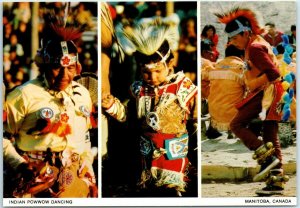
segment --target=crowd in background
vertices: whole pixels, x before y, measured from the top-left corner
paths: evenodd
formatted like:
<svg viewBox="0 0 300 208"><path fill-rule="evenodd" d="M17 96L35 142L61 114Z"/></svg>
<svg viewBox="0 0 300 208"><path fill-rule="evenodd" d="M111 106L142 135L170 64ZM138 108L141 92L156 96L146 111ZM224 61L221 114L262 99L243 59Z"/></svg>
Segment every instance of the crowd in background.
<svg viewBox="0 0 300 208"><path fill-rule="evenodd" d="M218 46L219 38L218 32L220 33L224 31L216 31L216 29L214 25L210 25L208 24L203 27L201 34L201 49L205 54L203 58L209 59L210 61L215 62L218 60L220 54L218 50ZM289 32L282 32L281 30L277 29L275 23L271 22L267 22L265 25L265 32L261 35L273 48L281 47L283 43L283 40L282 35L288 35L289 43L293 48L294 52L296 52L296 25L291 25L290 30Z"/></svg>
<svg viewBox="0 0 300 208"><path fill-rule="evenodd" d="M40 41L40 38L47 20L46 19L49 15L63 18L65 15L65 3L61 2L40 2L38 10L38 23L37 28L39 35L39 40L33 40L32 32L33 28L32 22L33 10L33 2L4 2L3 7L3 80L6 86L6 89L9 90L33 78L32 75L32 65L34 62L34 57L37 51L33 51L32 46L33 41L38 41L41 48ZM71 3L69 14L67 18L67 23L75 25L85 25L85 31L79 43L77 43L79 51L79 59L82 65L83 71L93 72L97 72L97 8L94 3L84 3Z"/></svg>

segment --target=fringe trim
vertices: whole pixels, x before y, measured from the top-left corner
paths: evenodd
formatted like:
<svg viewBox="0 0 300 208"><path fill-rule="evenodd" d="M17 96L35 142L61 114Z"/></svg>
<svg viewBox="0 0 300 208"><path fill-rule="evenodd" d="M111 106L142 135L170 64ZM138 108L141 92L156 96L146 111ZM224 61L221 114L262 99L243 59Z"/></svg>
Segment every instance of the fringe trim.
<svg viewBox="0 0 300 208"><path fill-rule="evenodd" d="M230 122L222 123L224 122L219 122L215 120L211 119L211 124L213 128L215 128L220 131L225 131L230 130Z"/></svg>
<svg viewBox="0 0 300 208"><path fill-rule="evenodd" d="M176 188L176 190L181 192L185 192L186 182L184 182L184 180L185 174L183 173L178 172L164 169L161 169L156 167L152 167L151 170L152 177L156 180L155 186L166 186L169 188Z"/></svg>
<svg viewBox="0 0 300 208"><path fill-rule="evenodd" d="M237 82L242 85L244 85L243 76L244 75L240 74L230 71L223 71L217 70L219 71L210 71L209 74L209 80L215 79L232 80Z"/></svg>
<svg viewBox="0 0 300 208"><path fill-rule="evenodd" d="M148 170L143 170L141 174L141 176L140 180L138 184L138 186L141 186L142 188L146 188L146 182L150 180L151 178L151 172Z"/></svg>
<svg viewBox="0 0 300 208"><path fill-rule="evenodd" d="M149 96L143 96L138 99L137 100L137 116L139 119L143 117L144 115L145 117L146 112L150 112L150 109L146 109L149 108L151 105L151 97ZM148 102L149 102L147 106L146 105L146 101L148 98Z"/></svg>

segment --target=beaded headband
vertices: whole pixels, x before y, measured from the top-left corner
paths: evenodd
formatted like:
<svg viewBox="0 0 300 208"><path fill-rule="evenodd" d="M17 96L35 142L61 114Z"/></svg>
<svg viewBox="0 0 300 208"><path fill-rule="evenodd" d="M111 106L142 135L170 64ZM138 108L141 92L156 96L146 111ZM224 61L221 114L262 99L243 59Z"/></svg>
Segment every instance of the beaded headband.
<svg viewBox="0 0 300 208"><path fill-rule="evenodd" d="M161 56L163 55L158 51L154 52L157 53L162 59L158 62L149 64L145 64L145 67L149 69L153 69L157 67L160 63L163 63L167 69L166 61L169 57L171 53L171 52L170 48L165 56Z"/></svg>
<svg viewBox="0 0 300 208"><path fill-rule="evenodd" d="M77 52L76 56L71 56L68 51L67 43L66 41L62 41L61 43L61 47L62 49L63 55L60 60L60 64L64 67L67 67L71 65L76 63L78 60L78 54Z"/></svg>
<svg viewBox="0 0 300 208"><path fill-rule="evenodd" d="M247 31L251 31L251 28L246 26L243 26L240 21L239 22L236 18L235 22L237 23L238 27L238 29L229 33L228 32L228 37L230 38L242 32Z"/></svg>

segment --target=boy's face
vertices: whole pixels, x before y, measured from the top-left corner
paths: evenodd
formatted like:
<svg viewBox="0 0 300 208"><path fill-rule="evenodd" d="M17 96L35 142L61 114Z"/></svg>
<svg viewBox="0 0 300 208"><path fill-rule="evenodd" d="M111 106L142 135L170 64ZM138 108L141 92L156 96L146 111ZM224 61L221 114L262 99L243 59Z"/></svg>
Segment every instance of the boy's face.
<svg viewBox="0 0 300 208"><path fill-rule="evenodd" d="M142 65L141 71L143 80L148 84L152 86L158 86L164 82L166 81L168 74L169 71L165 63L163 62L159 62L157 63L152 63L144 65Z"/></svg>
<svg viewBox="0 0 300 208"><path fill-rule="evenodd" d="M230 38L230 43L236 47L237 48L241 50L244 50L245 49L247 45L249 40L249 36L247 35L250 34L246 31L242 34L238 34Z"/></svg>

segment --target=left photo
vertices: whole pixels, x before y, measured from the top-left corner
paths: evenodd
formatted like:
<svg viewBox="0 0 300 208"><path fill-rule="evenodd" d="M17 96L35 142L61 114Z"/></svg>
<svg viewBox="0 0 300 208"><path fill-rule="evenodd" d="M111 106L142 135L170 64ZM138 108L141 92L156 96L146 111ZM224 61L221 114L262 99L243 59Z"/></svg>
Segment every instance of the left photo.
<svg viewBox="0 0 300 208"><path fill-rule="evenodd" d="M98 89L97 83L98 59L97 45L98 35L98 20L97 2L3 2L2 6L3 10L3 81L2 85L3 119L3 198L83 198L98 197L98 127L97 123Z"/></svg>

